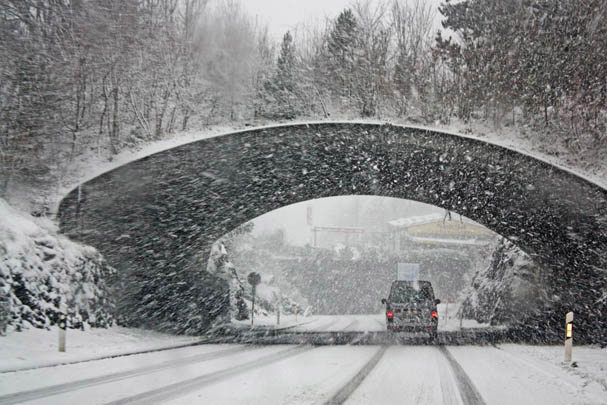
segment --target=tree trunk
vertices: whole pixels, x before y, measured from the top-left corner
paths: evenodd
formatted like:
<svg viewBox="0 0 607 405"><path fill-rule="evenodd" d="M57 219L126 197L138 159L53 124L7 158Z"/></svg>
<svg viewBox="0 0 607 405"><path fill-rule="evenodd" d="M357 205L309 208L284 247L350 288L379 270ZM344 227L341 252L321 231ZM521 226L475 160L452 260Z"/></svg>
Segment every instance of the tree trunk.
<svg viewBox="0 0 607 405"><path fill-rule="evenodd" d="M182 121L182 125L181 130L184 131L187 129L187 125L189 120L189 111L185 111L184 114Z"/></svg>
<svg viewBox="0 0 607 405"><path fill-rule="evenodd" d="M113 110L111 127L110 136L110 143L111 153L114 154L118 153L118 147L117 143L119 136L119 124L118 120L119 102L119 88L115 87L112 92L113 94Z"/></svg>
<svg viewBox="0 0 607 405"><path fill-rule="evenodd" d="M178 107L174 106L171 112L169 122L167 126L167 133L172 134L175 121L176 109Z"/></svg>

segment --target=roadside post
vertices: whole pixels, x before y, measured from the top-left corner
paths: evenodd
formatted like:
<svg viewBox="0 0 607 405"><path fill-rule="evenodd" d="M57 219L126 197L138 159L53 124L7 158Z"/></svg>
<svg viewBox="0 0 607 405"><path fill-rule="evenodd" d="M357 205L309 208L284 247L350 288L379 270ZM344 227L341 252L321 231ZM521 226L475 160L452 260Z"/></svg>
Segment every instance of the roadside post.
<svg viewBox="0 0 607 405"><path fill-rule="evenodd" d="M251 321L251 326L255 325L254 324L254 315L255 303L256 287L261 281L261 277L258 273L254 272L250 272L247 278L247 279L249 283L252 287L252 300Z"/></svg>
<svg viewBox="0 0 607 405"><path fill-rule="evenodd" d="M65 352L66 350L66 317L64 313L61 313L59 317L59 325L58 323L59 329L59 352Z"/></svg>
<svg viewBox="0 0 607 405"><path fill-rule="evenodd" d="M277 322L276 320L277 325L280 325L280 313L281 299L279 295L277 295L276 298L276 308Z"/></svg>
<svg viewBox="0 0 607 405"><path fill-rule="evenodd" d="M573 334L572 336L573 328L573 312L566 313L566 330L565 349L565 353L564 362L571 362L572 358L572 352Z"/></svg>

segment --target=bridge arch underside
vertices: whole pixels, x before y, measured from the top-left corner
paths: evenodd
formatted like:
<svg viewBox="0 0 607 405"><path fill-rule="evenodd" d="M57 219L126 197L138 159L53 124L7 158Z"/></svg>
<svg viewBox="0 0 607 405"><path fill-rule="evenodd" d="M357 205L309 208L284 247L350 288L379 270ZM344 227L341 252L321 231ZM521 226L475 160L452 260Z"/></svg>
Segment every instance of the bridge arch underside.
<svg viewBox="0 0 607 405"><path fill-rule="evenodd" d="M100 249L110 263L121 271L139 271L143 275L164 274L148 284L163 283L165 289L175 289L168 295L176 297L198 282L201 263L192 258L208 250L216 240L246 221L286 205L317 198L345 195L373 195L415 200L457 212L508 238L552 273L550 289L555 297L550 308L538 309L538 319L533 324L547 332L560 330L565 311L576 310L577 328L594 334L597 313L606 307L598 303L605 290L607 262L607 192L588 181L532 157L477 140L426 130L386 125L347 123L324 123L263 128L202 140L152 155L118 168L83 184L80 191L74 189L61 203L59 214L62 232ZM187 290L193 297L202 290Z"/></svg>

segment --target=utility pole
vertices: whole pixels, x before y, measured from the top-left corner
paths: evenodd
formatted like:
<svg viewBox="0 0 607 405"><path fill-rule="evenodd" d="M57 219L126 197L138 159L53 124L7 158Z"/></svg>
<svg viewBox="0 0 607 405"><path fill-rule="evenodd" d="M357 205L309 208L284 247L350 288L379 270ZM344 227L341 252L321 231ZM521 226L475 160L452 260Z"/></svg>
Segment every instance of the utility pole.
<svg viewBox="0 0 607 405"><path fill-rule="evenodd" d="M251 326L255 325L254 324L254 315L255 303L256 287L261 281L261 277L258 273L254 272L250 272L247 278L247 279L249 283L252 287L252 300L251 321Z"/></svg>

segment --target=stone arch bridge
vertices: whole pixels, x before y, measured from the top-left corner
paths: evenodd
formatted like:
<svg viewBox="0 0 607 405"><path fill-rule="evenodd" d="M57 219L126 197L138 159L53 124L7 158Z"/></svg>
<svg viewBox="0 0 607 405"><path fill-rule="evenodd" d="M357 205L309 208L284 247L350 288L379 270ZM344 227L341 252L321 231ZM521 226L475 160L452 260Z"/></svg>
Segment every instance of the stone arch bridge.
<svg viewBox="0 0 607 405"><path fill-rule="evenodd" d="M138 281L137 288L127 288L121 298L143 303L140 307L123 307L159 328L191 321L196 305L183 305L184 296L195 302L212 298L217 284L201 271L213 242L248 220L286 205L317 198L344 195L375 195L415 200L457 212L509 239L552 273L550 289L555 297L550 307L538 309L539 324L544 333L560 331L565 311L576 310L577 328L590 335L595 333L597 316L606 309L601 300L607 286L607 191L569 172L524 154L475 139L428 130L400 126L341 122L288 125L246 130L190 143L137 160L94 178L68 194L60 204L59 218L62 231L71 237L96 247L119 272ZM208 323L215 315L208 305L198 316L199 322Z"/></svg>

